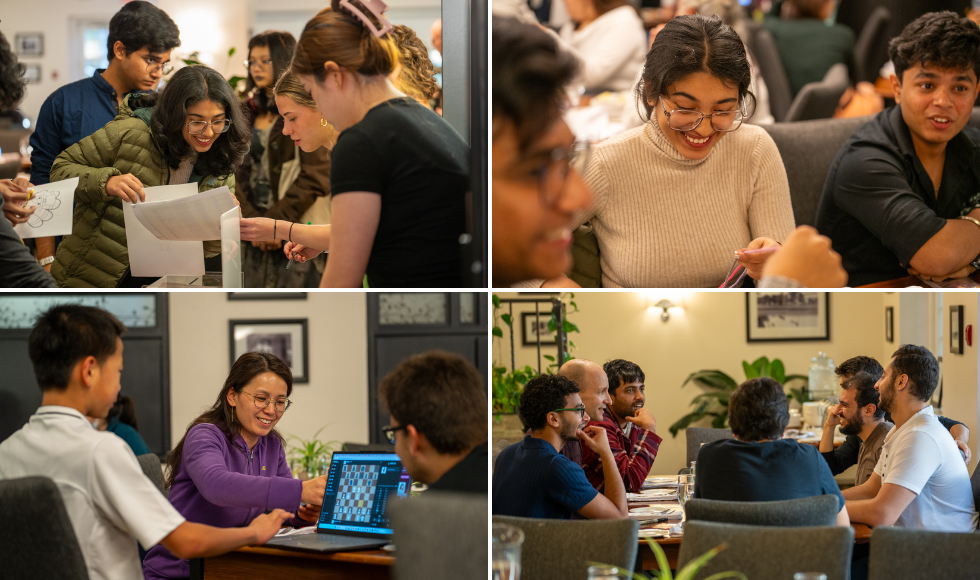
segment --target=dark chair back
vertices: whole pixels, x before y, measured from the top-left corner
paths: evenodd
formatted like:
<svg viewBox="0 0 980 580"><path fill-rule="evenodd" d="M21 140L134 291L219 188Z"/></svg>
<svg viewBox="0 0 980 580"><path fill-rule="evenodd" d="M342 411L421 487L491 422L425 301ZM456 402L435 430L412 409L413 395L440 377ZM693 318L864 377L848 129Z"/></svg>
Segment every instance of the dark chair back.
<svg viewBox="0 0 980 580"><path fill-rule="evenodd" d="M164 487L164 479L162 465L158 455L151 453L137 456L137 459L144 474L152 481L165 497L168 495Z"/></svg>
<svg viewBox="0 0 980 580"><path fill-rule="evenodd" d="M394 445L390 444L364 444L348 442L343 443L343 451L352 452L379 451L381 452L394 453Z"/></svg>
<svg viewBox="0 0 980 580"><path fill-rule="evenodd" d="M693 520L750 525L787 527L832 526L836 524L836 516L840 509L838 497L834 495L818 496L788 500L755 502L745 501L724 501L695 498L690 499L685 506L686 517L689 521Z"/></svg>
<svg viewBox="0 0 980 580"><path fill-rule="evenodd" d="M778 527L739 525L696 521L688 521L685 525L685 532L678 559L678 569L715 547L725 543L728 547L717 555L702 568L695 578L702 579L719 572L738 571L750 579L775 579L792 578L796 572L820 572L826 575L828 580L845 580L849 578L851 554L853 549L854 531L851 527Z"/></svg>
<svg viewBox="0 0 980 580"><path fill-rule="evenodd" d="M821 81L804 85L794 99L783 120L785 122L792 122L819 119L828 119L832 117L849 83L847 65L838 62L830 68Z"/></svg>
<svg viewBox="0 0 980 580"><path fill-rule="evenodd" d="M770 111L777 122L783 121L789 110L793 100L793 96L789 81L774 38L770 32L763 27L756 30L750 45L767 88L769 96Z"/></svg>
<svg viewBox="0 0 980 580"><path fill-rule="evenodd" d="M696 460L699 451L702 444L708 443L723 439L731 439L733 436L730 428L718 429L712 428L689 427L685 430L685 434L687 441L687 459L686 466L689 467L691 462Z"/></svg>
<svg viewBox="0 0 980 580"><path fill-rule="evenodd" d="M0 540L3 546L2 578L57 578L61 580L89 580L83 555L58 488L51 479L44 477L28 477L16 479L0 480Z"/></svg>
<svg viewBox="0 0 980 580"><path fill-rule="evenodd" d="M879 62L882 54L887 52L887 45L889 40L888 31L891 16L891 12L883 6L878 6L872 12L857 38L854 49L855 55L855 81L865 81L874 83L879 75L879 70L884 61Z"/></svg>
<svg viewBox="0 0 980 580"><path fill-rule="evenodd" d="M980 567L980 534L930 531L892 527L880 527L873 530L870 549L869 568L869 580L888 580L899 578L906 580L930 580L938 578L945 580L971 580L977 578Z"/></svg>
<svg viewBox="0 0 980 580"><path fill-rule="evenodd" d="M487 538L488 500L486 495L427 491L419 497L391 502L390 511L397 556L394 567L394 579L399 580L457 580L463 578L479 578L486 574L488 557Z"/></svg>
<svg viewBox="0 0 980 580"><path fill-rule="evenodd" d="M572 249L573 267L567 276L584 288L601 288L601 266L599 245L593 229L588 223L576 229L573 233L573 244Z"/></svg>
<svg viewBox="0 0 980 580"><path fill-rule="evenodd" d="M588 562L598 562L630 570L634 568L638 545L639 522L633 519L611 520L563 520L493 516L492 523L504 523L519 527L526 536L521 550L522 568L522 578L541 580L567 580L573 578L584 578L587 574Z"/></svg>
<svg viewBox="0 0 980 580"><path fill-rule="evenodd" d="M980 106L978 106L973 108L970 120L967 124L971 126L980 129Z"/></svg>

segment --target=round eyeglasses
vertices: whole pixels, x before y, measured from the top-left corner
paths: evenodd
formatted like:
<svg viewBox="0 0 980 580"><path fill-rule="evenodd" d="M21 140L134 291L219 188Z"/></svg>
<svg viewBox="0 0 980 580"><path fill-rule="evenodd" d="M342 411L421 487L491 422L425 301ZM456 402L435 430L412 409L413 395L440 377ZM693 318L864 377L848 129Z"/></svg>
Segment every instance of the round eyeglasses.
<svg viewBox="0 0 980 580"><path fill-rule="evenodd" d="M169 61L162 63L154 57L150 56L145 56L136 52L137 55L146 62L147 66L146 71L152 74L161 71L163 75L169 75L174 69L174 68Z"/></svg>
<svg viewBox="0 0 980 580"><path fill-rule="evenodd" d="M251 396L253 399L255 407L261 409L265 409L270 403L274 403L274 408L277 412L282 413L286 411L291 405L291 401L288 399L276 399L275 401L266 395L254 395L244 391L240 391L244 394Z"/></svg>
<svg viewBox="0 0 980 580"><path fill-rule="evenodd" d="M232 121L228 119L204 122L206 121L196 121L186 122L185 124L188 128L188 134L195 135L203 133L209 125L210 125L214 133L219 134L227 132L231 125Z"/></svg>
<svg viewBox="0 0 980 580"><path fill-rule="evenodd" d="M737 130L744 120L744 114L742 110L716 112L709 115L705 115L699 111L687 109L674 109L670 111L665 110L662 95L659 100L664 113L668 121L668 126L672 129L680 131L691 131L698 127L704 118L708 118L713 130L721 132L729 132Z"/></svg>
<svg viewBox="0 0 980 580"><path fill-rule="evenodd" d="M554 207L565 193L569 172L573 169L583 175L591 153L591 143L586 141L577 141L567 148L561 147L551 150L551 160L541 169L539 191L542 205L549 208Z"/></svg>

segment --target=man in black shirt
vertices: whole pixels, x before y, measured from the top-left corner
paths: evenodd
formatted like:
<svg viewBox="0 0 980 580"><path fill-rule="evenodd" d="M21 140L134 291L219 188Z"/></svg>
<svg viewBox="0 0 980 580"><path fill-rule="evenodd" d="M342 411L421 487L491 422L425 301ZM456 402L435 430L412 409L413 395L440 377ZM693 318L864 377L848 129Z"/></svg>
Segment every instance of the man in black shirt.
<svg viewBox="0 0 980 580"><path fill-rule="evenodd" d="M980 268L980 131L967 126L974 102L980 92L980 28L974 23L951 12L927 13L910 24L888 45L895 72L891 79L897 105L879 114L847 140L830 168L815 222L819 231L832 239L834 248L841 256L852 287L910 275L936 280L967 276Z"/></svg>
<svg viewBox="0 0 980 580"><path fill-rule="evenodd" d="M477 493L486 495L488 491L487 401L481 376L471 363L459 356L441 351L431 351L406 358L379 383L379 394L391 415L391 425L382 428L409 474L416 480L428 485L429 490Z"/></svg>

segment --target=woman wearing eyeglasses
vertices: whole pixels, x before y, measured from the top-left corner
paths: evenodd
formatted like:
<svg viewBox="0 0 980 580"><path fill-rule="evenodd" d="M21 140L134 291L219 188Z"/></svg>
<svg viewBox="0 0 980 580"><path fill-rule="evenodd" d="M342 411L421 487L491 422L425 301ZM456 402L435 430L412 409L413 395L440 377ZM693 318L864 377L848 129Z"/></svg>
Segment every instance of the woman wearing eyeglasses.
<svg viewBox="0 0 980 580"><path fill-rule="evenodd" d="M389 77L398 61L390 24L381 14L386 7L382 1L333 0L331 8L326 8L309 21L300 37L291 68L312 96L322 117L340 132L331 160L331 226L310 226L278 220L242 220L242 240L285 240L301 246L286 245L285 252L301 261L325 251L330 251L320 287L360 287L365 276L370 287L457 287L461 285L461 239L466 232L466 195L469 188L468 146L443 118L398 90Z"/></svg>
<svg viewBox="0 0 980 580"><path fill-rule="evenodd" d="M289 66L297 42L289 32L265 31L250 39L247 66L246 98L242 103L242 109L251 137L250 151L236 173L236 194L245 218L265 217L292 222L326 224L330 222L329 195L330 151L326 149L302 152L283 131L284 122L273 93L273 87ZM294 264L287 270L288 258L283 254L281 239L243 244L242 268L246 287L318 287L326 257L310 263Z"/></svg>
<svg viewBox="0 0 980 580"><path fill-rule="evenodd" d="M599 246L602 285L608 287L717 287L724 282L738 252L774 247L795 229L786 173L775 144L762 128L741 123L755 101L749 89L750 71L743 44L737 34L716 16L686 15L671 19L657 36L648 55L636 93L648 122L594 147L584 176L596 199L591 209L579 216L578 224L590 221ZM760 278L768 253L738 254L752 278ZM569 278L560 277L545 285L576 286Z"/></svg>
<svg viewBox="0 0 980 580"><path fill-rule="evenodd" d="M186 67L176 72L161 93L129 94L121 106L119 115L104 127L62 152L53 164L50 181L80 177L74 200L76 205L72 232L59 246L51 272L60 287L138 287L154 280L133 278L130 272L122 203L138 203L145 200L144 187L196 183L200 193L226 185L234 192L235 183L234 172L248 150L248 131L243 121L239 102L226 80L213 69L199 65ZM205 257L220 254L220 241L205 241Z"/></svg>
<svg viewBox="0 0 980 580"><path fill-rule="evenodd" d="M241 356L234 364L214 404L190 424L184 436L168 456L166 486L169 490L168 500L189 521L220 527L243 527L265 511L279 508L297 514L296 519L286 521L286 526L306 526L317 521L326 483L326 475L303 482L293 478L285 455L283 438L274 427L290 406L289 396L292 389L292 376L289 367L275 355L262 352L250 352ZM189 561L176 558L162 543L151 548L144 561L144 577L148 579L189 578Z"/></svg>

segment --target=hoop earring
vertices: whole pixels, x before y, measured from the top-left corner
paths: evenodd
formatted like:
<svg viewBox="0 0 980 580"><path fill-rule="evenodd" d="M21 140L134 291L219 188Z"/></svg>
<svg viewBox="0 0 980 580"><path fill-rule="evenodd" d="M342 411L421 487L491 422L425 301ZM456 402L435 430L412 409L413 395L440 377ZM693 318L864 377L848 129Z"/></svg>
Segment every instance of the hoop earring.
<svg viewBox="0 0 980 580"><path fill-rule="evenodd" d="M326 127L328 126L328 122L323 118L322 117L320 123L322 127Z"/></svg>

